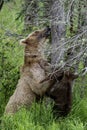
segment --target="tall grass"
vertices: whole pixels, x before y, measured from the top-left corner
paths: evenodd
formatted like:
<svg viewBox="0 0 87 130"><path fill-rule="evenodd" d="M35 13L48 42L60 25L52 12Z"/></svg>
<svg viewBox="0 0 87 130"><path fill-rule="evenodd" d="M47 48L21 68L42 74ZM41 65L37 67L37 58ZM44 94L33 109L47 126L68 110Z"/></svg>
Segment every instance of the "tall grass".
<svg viewBox="0 0 87 130"><path fill-rule="evenodd" d="M41 105L41 103L36 104L36 103L33 104L29 110L24 108L21 108L16 114L12 115L7 115L2 117L2 121L1 130L87 130L87 105L86 107L82 107L85 106L86 101L85 99L83 100L79 104L72 108L72 112L66 117L62 117L62 118L59 117L58 119L54 118L52 111L52 106L50 103L47 107L44 103L44 101Z"/></svg>
<svg viewBox="0 0 87 130"><path fill-rule="evenodd" d="M48 105L47 108L44 103L44 101L41 105L41 103L37 104L38 103L33 103L33 104L29 110L27 110L24 108L23 108L14 115L9 116L11 115L3 116L2 119L2 127L0 127L4 130L26 130L30 129L34 130L43 129L47 129L53 121L54 120L53 117L51 106L52 105Z"/></svg>

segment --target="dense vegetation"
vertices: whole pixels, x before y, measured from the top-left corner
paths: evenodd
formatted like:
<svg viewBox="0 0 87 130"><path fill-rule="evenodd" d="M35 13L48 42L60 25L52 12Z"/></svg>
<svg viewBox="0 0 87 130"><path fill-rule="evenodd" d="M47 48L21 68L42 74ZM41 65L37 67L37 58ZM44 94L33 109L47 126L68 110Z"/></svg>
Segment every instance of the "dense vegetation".
<svg viewBox="0 0 87 130"><path fill-rule="evenodd" d="M18 12L20 12L21 4L20 6L20 1L16 1L18 2L9 2L5 4L4 5L0 13L0 119L1 123L0 128L2 130L87 130L87 83L86 85L87 79L87 75L82 76L84 77L79 77L75 84L74 83L73 96L73 103L72 110L68 116L64 118L62 117L57 119L53 116L52 109L52 104L50 104L46 106L44 102L42 104L40 103L37 104L35 102L30 109L30 110L24 108L19 111L19 112L12 116L3 116L4 110L7 102L9 98L12 94L15 88L18 81L18 79L20 75L19 70L20 72L20 67L23 63L23 49L24 48L19 45L19 40L27 35L24 29L24 24L23 19L16 19L18 15ZM81 63L79 69L80 69L84 68L82 64Z"/></svg>

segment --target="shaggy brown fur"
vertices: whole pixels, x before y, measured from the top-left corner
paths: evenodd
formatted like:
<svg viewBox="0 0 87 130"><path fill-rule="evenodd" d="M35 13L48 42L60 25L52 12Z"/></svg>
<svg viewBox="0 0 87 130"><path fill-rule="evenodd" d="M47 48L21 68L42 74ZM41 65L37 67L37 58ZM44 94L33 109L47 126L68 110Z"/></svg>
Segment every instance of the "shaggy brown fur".
<svg viewBox="0 0 87 130"><path fill-rule="evenodd" d="M70 112L72 103L72 87L74 79L75 79L79 76L78 75L68 71L69 72L64 72L64 73L63 75L58 83L56 82L54 86L47 92L47 95L53 99L54 99L55 103L54 107L54 111L57 112L59 111L59 114L64 116L68 114Z"/></svg>
<svg viewBox="0 0 87 130"><path fill-rule="evenodd" d="M46 71L44 70L42 66L47 65L47 63L43 58L41 54L41 48L48 36L50 32L50 30L51 29L47 28L43 30L36 31L31 34L25 39L21 40L21 42L20 43L25 45L25 49L24 54L25 54L24 59L24 64L21 70L21 76L18 82L18 84L14 93L10 98L10 99L6 107L5 112L6 113L14 113L22 106L27 105L25 106L30 106L35 99L36 99L37 95L41 97L42 96L44 95L47 89L51 86L53 82L47 81L46 81L42 83L41 82L47 75Z"/></svg>

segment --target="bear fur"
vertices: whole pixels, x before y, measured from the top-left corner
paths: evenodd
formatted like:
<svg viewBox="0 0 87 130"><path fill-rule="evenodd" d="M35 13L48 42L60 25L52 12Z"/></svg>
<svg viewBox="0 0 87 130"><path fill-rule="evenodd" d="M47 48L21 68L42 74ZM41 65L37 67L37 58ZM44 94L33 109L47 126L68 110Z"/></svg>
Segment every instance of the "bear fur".
<svg viewBox="0 0 87 130"><path fill-rule="evenodd" d="M29 35L26 39L23 39L19 42L24 45L25 45L24 56L24 64L22 68L21 69L21 75L17 85L16 89L13 94L10 98L5 109L5 113L14 113L19 110L20 107L25 106L31 106L31 105L37 98L38 97L42 97L50 86L52 86L53 83L54 82L49 80L42 83L40 82L45 79L47 75L47 69L45 72L44 66L49 66L47 61L44 60L42 55L41 52L42 45L43 45L50 34L50 28L48 27L45 29L36 31Z"/></svg>
<svg viewBox="0 0 87 130"><path fill-rule="evenodd" d="M58 82L55 83L52 87L51 89L50 87L46 93L47 96L52 98L54 101L54 106L53 110L56 115L58 115L58 114L62 116L65 116L70 112L72 104L72 90L73 82L78 76L79 75L72 73L74 72L69 71L63 72L61 76L58 81Z"/></svg>

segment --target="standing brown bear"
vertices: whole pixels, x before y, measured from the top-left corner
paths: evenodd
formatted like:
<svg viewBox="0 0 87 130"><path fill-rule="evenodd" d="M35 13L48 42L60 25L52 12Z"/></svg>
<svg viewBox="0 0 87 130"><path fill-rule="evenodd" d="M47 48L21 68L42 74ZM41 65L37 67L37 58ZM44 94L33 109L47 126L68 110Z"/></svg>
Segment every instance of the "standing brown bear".
<svg viewBox="0 0 87 130"><path fill-rule="evenodd" d="M47 74L42 66L43 66L48 63L43 59L41 52L42 43L43 45L50 34L50 29L48 26L47 28L42 30L36 31L31 34L25 39L21 40L21 42L20 43L25 45L24 56L24 64L21 70L21 75L17 85L16 89L13 94L10 98L7 104L5 111L5 113L15 113L20 107L25 105L26 106L30 106L38 96L40 97L44 95L47 89L51 86L51 82L50 81L46 81L42 83L41 82L47 75Z"/></svg>

